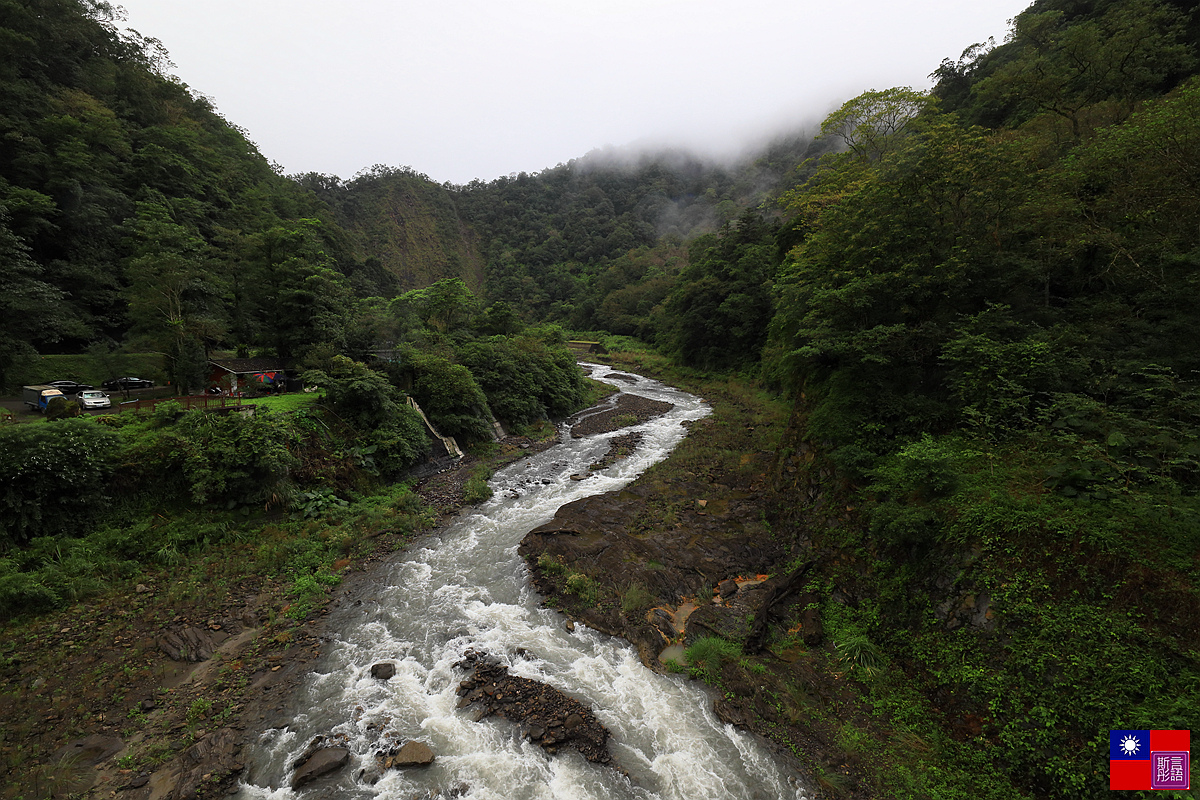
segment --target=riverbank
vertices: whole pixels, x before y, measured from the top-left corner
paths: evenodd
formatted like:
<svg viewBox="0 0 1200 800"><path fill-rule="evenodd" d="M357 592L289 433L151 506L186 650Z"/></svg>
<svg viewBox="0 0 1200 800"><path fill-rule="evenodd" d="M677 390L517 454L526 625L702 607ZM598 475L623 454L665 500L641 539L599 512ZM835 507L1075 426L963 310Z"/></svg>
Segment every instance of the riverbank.
<svg viewBox="0 0 1200 800"><path fill-rule="evenodd" d="M66 609L3 624L0 657L0 761L4 798L120 796L132 800L221 796L234 786L242 769L241 750L248 736L288 721L281 717L285 702L322 652L325 618L334 606L358 601L372 592L377 569L416 536L435 533L439 524L464 506L465 485L475 476L553 446L557 436L534 439L509 436L486 457L468 456L451 468L424 479L415 491L436 515L417 531L379 529L340 564L340 584L310 603L309 613L299 615L283 579L240 575L216 552L203 555L202 565L144 573L135 581ZM659 412L647 401L627 396L599 413L589 409L581 430L595 433L632 425ZM622 456L619 437L607 459Z"/></svg>
<svg viewBox="0 0 1200 800"><path fill-rule="evenodd" d="M167 572L121 592L33 620L12 636L0 669L0 715L7 723L1 748L10 778L4 797L117 796L134 800L224 796L243 771L242 746L260 731L288 724L287 701L321 655L327 615L336 607L368 600L376 590L377 570L416 536L429 534L463 507L465 486L472 476L552 446L557 439L508 438L486 459L468 457L451 469L423 480L415 490L438 516L414 534L382 529L340 567L341 584L314 601L310 612L295 619L281 583L254 577L226 583L215 559L208 569L212 579L205 587L180 587ZM735 580L786 560L791 534L773 529L780 519L765 481L785 418L782 410L732 383L714 389L714 415L697 424L674 455L624 490L615 506L610 496L595 497L611 527L662 540L666 546L646 564L660 583L634 589L623 569L592 575L598 593L590 604L535 569L539 590L574 622L633 641L647 665L662 672L672 667L657 659L663 626L650 624L656 611L671 610L671 626L680 621L679 573L719 565L703 586L690 587L690 599L703 617L717 607L703 592L721 584L717 574ZM819 647L806 647L798 636L792 646L758 656L693 665L695 676L719 687L714 706L724 720L765 737L803 773L818 779L828 797L872 797L851 753L840 745L840 712L857 713L837 661ZM578 434L615 431L663 412L653 401L625 395L614 406L579 413ZM623 457L637 442L618 436L595 470ZM564 564L570 571L587 567L583 558ZM666 528L683 534L679 541L661 535Z"/></svg>
<svg viewBox="0 0 1200 800"><path fill-rule="evenodd" d="M511 435L485 457L467 456L450 469L424 479L415 490L435 516L425 518L426 526L410 531L407 525L374 531L338 564L340 584L300 608L284 577L247 576L232 561L244 556L218 548L179 568L145 571L130 583L117 582L111 591L61 610L4 623L0 630L0 771L4 775L0 798L107 797L114 791L131 800L222 796L235 783L242 766L239 753L246 738L275 723L285 700L321 653L324 620L333 604L348 602L370 589L377 568L417 536L433 532L440 521L464 506L464 487L473 475L554 445L555 436L537 440Z"/></svg>

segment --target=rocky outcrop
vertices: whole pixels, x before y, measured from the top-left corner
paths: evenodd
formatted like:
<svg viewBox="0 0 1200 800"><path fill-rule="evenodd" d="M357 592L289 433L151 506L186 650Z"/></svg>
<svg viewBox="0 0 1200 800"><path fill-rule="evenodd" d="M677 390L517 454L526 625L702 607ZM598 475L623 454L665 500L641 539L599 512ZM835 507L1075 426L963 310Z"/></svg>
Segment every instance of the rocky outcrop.
<svg viewBox="0 0 1200 800"><path fill-rule="evenodd" d="M468 651L458 666L473 670L472 675L459 685L460 708L477 705L476 719L496 715L521 725L529 741L537 744L551 754L565 747L574 749L590 761L603 764L612 763L607 744L610 734L588 707L552 687L534 680L510 675L507 667L485 655Z"/></svg>
<svg viewBox="0 0 1200 800"><path fill-rule="evenodd" d="M579 438L614 431L627 426L644 422L668 412L675 407L672 403L654 400L631 394L619 394L612 405L601 411L589 409L569 419L567 423L570 428L572 438Z"/></svg>
<svg viewBox="0 0 1200 800"><path fill-rule="evenodd" d="M180 776L171 795L171 800L192 800L197 797L200 789L242 769L242 764L238 761L240 753L240 734L231 728L222 728L206 736L182 753L177 760L180 771Z"/></svg>
<svg viewBox="0 0 1200 800"><path fill-rule="evenodd" d="M700 505L698 501L714 495L713 486L646 483L617 492L593 496L562 507L552 521L528 533L519 549L531 567L534 584L540 593L573 602L572 596L566 593L566 581L573 572L597 577L600 582L619 591L639 586L659 603L673 606L698 597L702 608L717 585L738 575L766 571L782 556L781 544L765 536L758 513L749 513L750 497L722 487L721 498ZM594 629L622 636L638 647L643 662L652 663L671 639L645 609L623 613L615 602L597 608L572 610L572 615ZM669 527L645 519L646 506L668 507L675 520ZM750 631L744 629L739 638L744 640ZM729 595L735 602L742 592Z"/></svg>
<svg viewBox="0 0 1200 800"><path fill-rule="evenodd" d="M210 632L202 628L188 626L174 630L166 631L157 638L158 648L173 660L197 663L210 659L217 650L218 644Z"/></svg>

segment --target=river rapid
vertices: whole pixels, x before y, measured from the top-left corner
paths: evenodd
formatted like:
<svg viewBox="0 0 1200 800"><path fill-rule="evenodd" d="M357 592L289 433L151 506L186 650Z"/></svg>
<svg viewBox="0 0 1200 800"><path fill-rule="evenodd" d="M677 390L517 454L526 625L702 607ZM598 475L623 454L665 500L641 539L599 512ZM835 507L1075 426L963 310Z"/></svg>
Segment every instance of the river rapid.
<svg viewBox="0 0 1200 800"><path fill-rule="evenodd" d="M754 738L716 719L707 689L699 683L647 670L629 644L578 625L568 633L562 614L542 606L517 549L526 532L551 520L559 506L591 495L620 489L670 452L686 434L685 424L711 413L701 399L644 378L620 380L607 365L585 365L594 377L630 393L675 404L669 413L633 428L574 440L565 431L560 444L496 473L491 482L496 496L412 545L387 566L376 568L377 582L331 612L324 654L293 696L289 726L264 731L246 754L247 766L238 796L244 800L395 799L459 797L471 800L623 800L627 798L674 800L799 800L813 795ZM492 716L476 723L470 708L458 709L457 689L466 672L454 666L469 648L497 656L516 675L544 682L588 705L612 734L608 745L617 769L588 762L573 750L551 755L522 737L518 725ZM347 767L295 792L290 787L291 767L316 735L338 736L353 754ZM374 752L410 739L426 743L437 755L432 766L379 773ZM601 471L589 474L587 467L605 455L610 437L634 431L644 434L634 454ZM388 681L371 678L371 665L383 661L395 663L396 675Z"/></svg>

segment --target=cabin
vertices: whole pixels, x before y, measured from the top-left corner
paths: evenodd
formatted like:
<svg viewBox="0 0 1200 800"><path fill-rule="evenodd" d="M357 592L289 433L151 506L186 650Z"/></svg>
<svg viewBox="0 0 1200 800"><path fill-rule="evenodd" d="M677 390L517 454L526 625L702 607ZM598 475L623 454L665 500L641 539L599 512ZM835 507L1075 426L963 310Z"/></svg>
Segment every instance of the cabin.
<svg viewBox="0 0 1200 800"><path fill-rule="evenodd" d="M281 361L274 358L223 358L209 361L208 383L210 392L219 389L223 395L237 396L265 389L280 389L286 386L289 379Z"/></svg>

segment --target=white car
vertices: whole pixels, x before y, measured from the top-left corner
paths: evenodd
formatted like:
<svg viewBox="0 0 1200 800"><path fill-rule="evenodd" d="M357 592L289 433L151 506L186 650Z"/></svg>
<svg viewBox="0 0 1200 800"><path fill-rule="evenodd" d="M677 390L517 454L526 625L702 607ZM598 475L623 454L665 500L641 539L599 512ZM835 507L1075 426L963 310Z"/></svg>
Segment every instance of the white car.
<svg viewBox="0 0 1200 800"><path fill-rule="evenodd" d="M108 395L101 391L97 390L86 390L78 393L77 397L77 401L82 409L103 408L107 408L111 406L111 401Z"/></svg>

